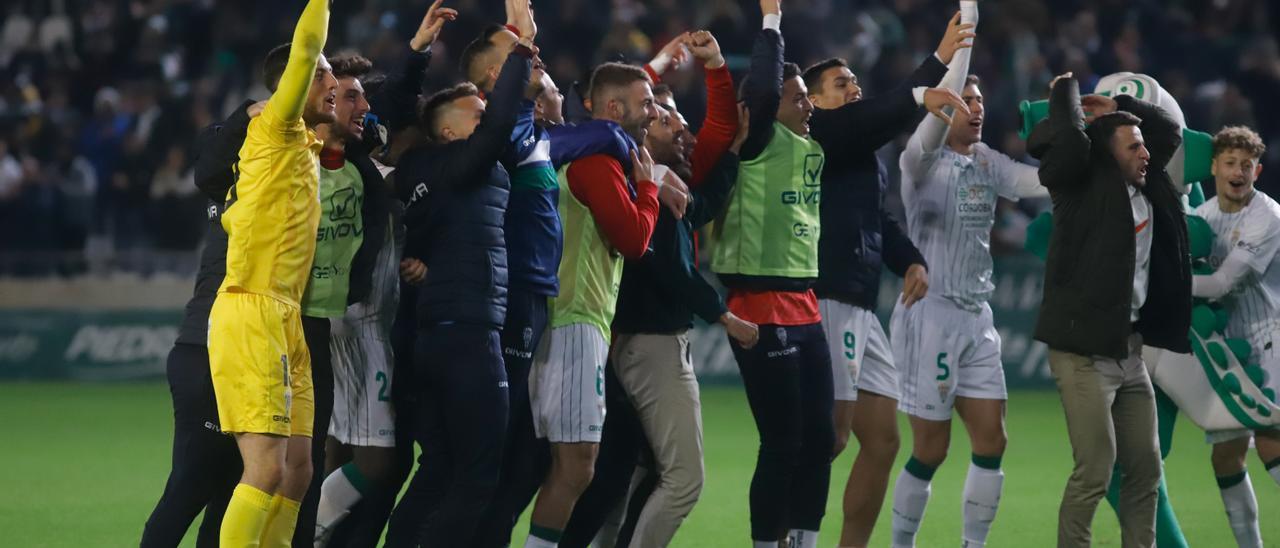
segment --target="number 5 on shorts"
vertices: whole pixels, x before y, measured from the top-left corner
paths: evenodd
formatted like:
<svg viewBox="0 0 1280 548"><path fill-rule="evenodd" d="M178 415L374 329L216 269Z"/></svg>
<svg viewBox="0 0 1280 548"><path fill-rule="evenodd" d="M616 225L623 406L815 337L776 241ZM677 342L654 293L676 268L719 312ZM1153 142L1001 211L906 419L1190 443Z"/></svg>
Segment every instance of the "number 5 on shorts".
<svg viewBox="0 0 1280 548"><path fill-rule="evenodd" d="M950 376L950 369L949 365L945 363L948 353L943 352L938 354L936 362L939 373L935 379L939 381L946 381Z"/></svg>

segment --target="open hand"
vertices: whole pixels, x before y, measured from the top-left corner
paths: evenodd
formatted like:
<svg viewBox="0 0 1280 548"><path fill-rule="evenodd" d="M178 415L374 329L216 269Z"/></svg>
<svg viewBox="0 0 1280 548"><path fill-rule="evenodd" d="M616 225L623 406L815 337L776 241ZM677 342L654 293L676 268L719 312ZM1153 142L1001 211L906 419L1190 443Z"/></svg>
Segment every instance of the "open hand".
<svg viewBox="0 0 1280 548"><path fill-rule="evenodd" d="M936 52L941 61L945 64L949 64L958 50L972 47L972 42L968 40L977 36L973 31L975 24L961 24L961 15L958 10L949 22L947 28Z"/></svg>
<svg viewBox="0 0 1280 548"><path fill-rule="evenodd" d="M410 47L415 51L424 51L437 39L442 28L447 21L454 21L459 14L456 9L442 7L443 0L435 0L429 8L423 18L418 29L410 42Z"/></svg>
<svg viewBox="0 0 1280 548"><path fill-rule="evenodd" d="M1100 116L1114 112L1118 109L1118 103L1112 98L1094 94L1090 94L1081 98L1081 105L1086 114L1085 119L1086 123L1091 123Z"/></svg>
<svg viewBox="0 0 1280 548"><path fill-rule="evenodd" d="M642 146L631 150L630 153L633 170L633 180L638 184L643 181L647 181L657 183L654 179L654 163L647 149Z"/></svg>
<svg viewBox="0 0 1280 548"><path fill-rule="evenodd" d="M246 110L247 113L250 118L254 118L261 114L264 110L268 102L267 100L263 100L254 103L248 106Z"/></svg>
<svg viewBox="0 0 1280 548"><path fill-rule="evenodd" d="M533 17L533 10L530 0L507 0L508 23L519 30L521 42L526 42L530 47L537 33L537 27Z"/></svg>
<svg viewBox="0 0 1280 548"><path fill-rule="evenodd" d="M950 89L942 88L931 88L924 91L924 105L929 112L941 119L949 126L952 122L951 118L944 110L945 107L951 107L954 112L962 112L968 115L969 109L962 98Z"/></svg>

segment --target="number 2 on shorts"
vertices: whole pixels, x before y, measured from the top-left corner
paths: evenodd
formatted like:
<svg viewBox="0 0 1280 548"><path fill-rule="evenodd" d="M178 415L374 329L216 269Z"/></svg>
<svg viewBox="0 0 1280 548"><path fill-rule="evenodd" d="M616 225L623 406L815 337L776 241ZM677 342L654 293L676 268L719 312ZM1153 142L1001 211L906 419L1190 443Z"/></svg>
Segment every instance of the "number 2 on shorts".
<svg viewBox="0 0 1280 548"><path fill-rule="evenodd" d="M387 395L388 385L388 379L386 374L382 371L378 371L375 376L375 380L380 383L380 387L378 395L378 401L390 401L389 393Z"/></svg>

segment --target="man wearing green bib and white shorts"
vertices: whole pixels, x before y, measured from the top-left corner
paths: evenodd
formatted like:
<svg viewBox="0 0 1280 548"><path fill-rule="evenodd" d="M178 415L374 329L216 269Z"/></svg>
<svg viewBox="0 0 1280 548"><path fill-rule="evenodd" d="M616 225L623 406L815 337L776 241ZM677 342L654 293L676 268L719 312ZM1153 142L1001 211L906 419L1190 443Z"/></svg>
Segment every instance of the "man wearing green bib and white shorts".
<svg viewBox="0 0 1280 548"><path fill-rule="evenodd" d="M608 357L610 330L625 258L637 259L645 253L657 218L659 187L653 180L652 161L645 150L635 151L658 114L648 75L639 67L607 62L594 70L590 83L593 123L612 124L620 144L631 150L631 178L626 175L623 164L610 154L595 154L572 162L559 169L559 213L563 229L564 253L558 271L560 293L549 302L549 328L535 355L529 386L535 433L552 444L552 465L534 504L526 547L555 547L577 500L591 482L605 417L604 368Z"/></svg>
<svg viewBox="0 0 1280 548"><path fill-rule="evenodd" d="M309 282L301 303L303 332L312 358L312 375L316 401L312 450L313 477L302 505L294 537L294 545L314 543L322 490L326 481L326 441L335 407L335 393L347 399L343 392L335 392L335 373L332 340L332 322L341 322L351 303L362 301L371 295L375 270L380 268L381 250L391 228L389 203L392 197L380 173L367 157L367 145L363 143L365 115L371 110L360 80L373 69L370 61L358 55L340 55L331 60L339 85L337 101L338 122L319 126L317 131L325 144L320 153L319 191L322 213L316 236L316 251ZM340 404L337 409L345 414L349 406Z"/></svg>

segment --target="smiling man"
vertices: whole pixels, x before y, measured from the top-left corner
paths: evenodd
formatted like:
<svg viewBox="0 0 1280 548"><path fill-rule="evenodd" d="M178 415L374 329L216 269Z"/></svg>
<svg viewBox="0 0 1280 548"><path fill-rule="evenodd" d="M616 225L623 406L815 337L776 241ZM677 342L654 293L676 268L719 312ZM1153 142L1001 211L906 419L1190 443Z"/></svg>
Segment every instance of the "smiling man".
<svg viewBox="0 0 1280 548"><path fill-rule="evenodd" d="M328 397L323 425L329 435L323 452L318 451L312 489L303 508L317 514L302 514L317 539L323 538L362 495L363 490L379 485L388 476L395 444L394 415L389 397L392 380L390 349L375 317L380 309L395 309L398 253L393 241L389 203L390 189L364 149L365 123L370 107L361 81L373 69L370 60L355 54L332 58L333 72L338 81L336 104L337 122L320 126L317 133L326 141L321 153L320 187L322 212L313 276L304 304L304 333L315 339L327 338L328 349L322 352L312 348L313 356L327 355L328 377L315 385L331 387L328 392L317 391L317 402ZM318 324L308 333L309 322ZM382 336L363 336L367 333L378 333Z"/></svg>
<svg viewBox="0 0 1280 548"><path fill-rule="evenodd" d="M953 58L941 86L959 94L966 108L954 111L949 124L937 116L923 120L899 157L903 175L901 189L909 234L933 269L929 273L929 294L913 306L905 291L891 317L891 344L900 368L902 396L898 408L908 415L913 436L912 455L895 483L893 514L894 546L913 546L930 494L931 477L945 459L949 448L953 408L964 422L971 441L972 457L963 489L963 546L983 547L998 509L1004 478L1000 465L1006 444L1004 421L1007 394L1001 358L1001 343L988 301L994 290L990 240L998 197L1012 200L1047 196L1047 190L1040 185L1036 167L1019 163L981 142L985 109L979 78L968 74L970 49L963 49ZM961 1L961 22L977 25L977 3Z"/></svg>
<svg viewBox="0 0 1280 548"><path fill-rule="evenodd" d="M818 277L819 199L825 156L822 147L809 134L813 106L798 66L783 61L780 0L761 0L762 28L756 36L749 73L741 89L749 116L747 135L741 147L737 185L717 226L718 237L712 252L712 269L729 290L726 306L735 316L759 326L758 344L750 345L728 337L760 436L758 458L750 490L751 535L755 547L775 546L786 536L796 548L815 547L827 498L834 440L831 362L812 285Z"/></svg>
<svg viewBox="0 0 1280 548"><path fill-rule="evenodd" d="M1212 172L1215 182L1216 196L1195 209L1195 213L1207 221L1217 236L1209 261L1217 270L1212 274L1194 276L1193 296L1224 302L1231 315L1225 334L1250 342L1251 354L1267 373L1263 389L1280 390L1280 360L1275 343L1280 342L1280 269L1277 251L1280 247L1280 204L1253 187L1263 168L1259 161L1266 149L1260 136L1246 127L1225 127L1214 136ZM1273 478L1280 483L1280 432L1271 429L1255 432L1245 430L1210 433L1206 438L1213 444L1212 464L1232 530L1240 547L1262 547L1256 498L1244 466L1252 438L1258 455Z"/></svg>
<svg viewBox="0 0 1280 548"><path fill-rule="evenodd" d="M261 115L250 122L238 164L240 177L229 193L222 224L228 236L226 275L210 313L208 340L210 366L222 431L235 436L245 468L224 515L220 538L221 546L287 546L292 539L302 500L312 477L311 451L315 405L309 352L303 337L299 310L311 269L321 211L317 198L319 182L316 166L321 142L313 129L319 124L336 122L336 81L322 51L327 38L328 0L311 0L300 16L291 45L268 54L265 73L278 75L271 97Z"/></svg>
<svg viewBox="0 0 1280 548"><path fill-rule="evenodd" d="M844 516L840 546L861 547L867 545L880 510L899 443L895 412L900 395L898 374L887 336L875 314L883 266L904 279L904 297L908 305L925 296L929 278L925 258L883 204L889 179L876 151L908 129L918 119L921 105L940 115L943 105L965 108L954 90L935 88L959 50L967 49L972 25L961 21L958 12L950 21L935 54L928 56L909 78L896 87L866 99L854 73L841 58L828 59L806 69L803 76L815 108L812 118L813 137L822 145L828 160L822 174L820 211L823 229L818 242L819 277L815 287L831 359L835 396L834 417L837 455L845 449L851 433L858 439L858 451L844 491Z"/></svg>

